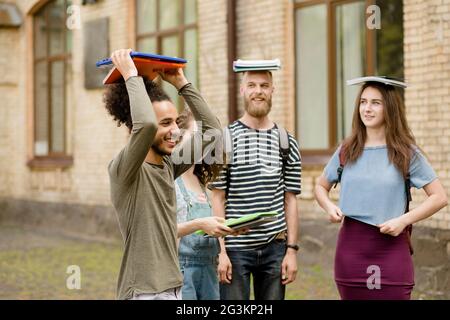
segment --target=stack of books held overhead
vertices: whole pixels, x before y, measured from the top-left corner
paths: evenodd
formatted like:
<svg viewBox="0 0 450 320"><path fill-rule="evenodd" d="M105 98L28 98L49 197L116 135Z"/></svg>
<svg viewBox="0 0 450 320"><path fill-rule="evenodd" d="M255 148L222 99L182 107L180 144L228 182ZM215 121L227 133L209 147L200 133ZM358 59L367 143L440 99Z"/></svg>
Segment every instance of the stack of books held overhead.
<svg viewBox="0 0 450 320"><path fill-rule="evenodd" d="M349 80L347 80L347 85L352 85L363 84L367 82L378 82L387 85L398 86L396 87L406 88L407 84L401 79L391 77L383 76L367 76L365 77L361 77Z"/></svg>
<svg viewBox="0 0 450 320"><path fill-rule="evenodd" d="M129 54L133 60L138 71L138 75L146 78L152 81L158 74L158 72L169 69L184 68L187 62L187 60L180 58L149 53L135 52L134 51ZM122 75L120 73L113 65L111 58L107 58L96 62L96 66L99 68L108 67L112 67L108 74L103 80L103 84L108 84L117 83L123 81Z"/></svg>
<svg viewBox="0 0 450 320"><path fill-rule="evenodd" d="M238 59L238 60L233 62L233 68L234 72L256 71L265 70L279 70L281 67L281 63L279 59L269 60L245 60Z"/></svg>

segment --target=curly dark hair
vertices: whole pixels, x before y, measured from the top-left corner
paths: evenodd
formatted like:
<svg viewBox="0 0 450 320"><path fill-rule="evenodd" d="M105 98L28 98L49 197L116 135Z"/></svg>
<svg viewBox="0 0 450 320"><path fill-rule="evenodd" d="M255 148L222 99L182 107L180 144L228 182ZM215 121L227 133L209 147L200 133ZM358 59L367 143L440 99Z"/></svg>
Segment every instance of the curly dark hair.
<svg viewBox="0 0 450 320"><path fill-rule="evenodd" d="M103 101L107 110L119 127L124 123L131 132L132 126L132 121L130 109L130 104L126 85L123 81L122 83L111 84L107 86L103 96ZM144 83L149 97L152 102L171 101L170 97L167 95L159 85L152 81L144 78Z"/></svg>
<svg viewBox="0 0 450 320"><path fill-rule="evenodd" d="M203 161L201 163L195 164L194 171L194 175L198 178L201 183L206 186L207 184L212 182L216 180L220 173L224 165L220 164L212 163L214 164L208 164ZM177 124L180 129L188 129L191 122L195 120L193 115L191 111L186 107L179 115L177 119ZM225 159L225 155L223 155L223 159Z"/></svg>

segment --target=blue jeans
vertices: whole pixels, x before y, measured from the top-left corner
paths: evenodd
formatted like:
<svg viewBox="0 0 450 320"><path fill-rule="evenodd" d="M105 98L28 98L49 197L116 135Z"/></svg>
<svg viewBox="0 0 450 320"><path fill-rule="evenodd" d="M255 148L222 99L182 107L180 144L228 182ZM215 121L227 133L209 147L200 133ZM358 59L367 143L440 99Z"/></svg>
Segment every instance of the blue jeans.
<svg viewBox="0 0 450 320"><path fill-rule="evenodd" d="M217 258L220 248L218 239L194 234L191 234L181 238L178 251L179 255L180 270L183 274L183 279L182 295L184 300L217 300L220 298L219 291L219 282L217 274ZM176 182L179 187L186 205L188 221L199 218L212 216L212 210L209 202L204 203L198 202L186 188L181 178L177 178ZM180 198L178 193L177 198ZM205 196L207 197L206 191Z"/></svg>
<svg viewBox="0 0 450 320"><path fill-rule="evenodd" d="M219 300L220 297L219 292L219 282L217 274L217 257L180 257L180 267L183 277L182 296L183 300Z"/></svg>
<svg viewBox="0 0 450 320"><path fill-rule="evenodd" d="M286 250L286 240L274 240L266 245L256 249L244 251L227 251L227 254L232 264L232 279L231 284L220 284L220 295L222 300L250 300L250 275L253 275L253 285L255 300L283 300L285 296L285 286L281 282L281 266Z"/></svg>

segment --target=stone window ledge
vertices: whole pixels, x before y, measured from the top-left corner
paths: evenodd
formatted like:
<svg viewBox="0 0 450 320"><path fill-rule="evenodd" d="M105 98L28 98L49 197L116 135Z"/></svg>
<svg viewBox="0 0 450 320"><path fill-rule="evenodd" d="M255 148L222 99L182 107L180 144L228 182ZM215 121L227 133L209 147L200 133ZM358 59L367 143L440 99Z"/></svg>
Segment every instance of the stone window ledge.
<svg viewBox="0 0 450 320"><path fill-rule="evenodd" d="M27 162L28 167L32 169L46 169L67 168L73 166L73 157L71 156L37 156Z"/></svg>

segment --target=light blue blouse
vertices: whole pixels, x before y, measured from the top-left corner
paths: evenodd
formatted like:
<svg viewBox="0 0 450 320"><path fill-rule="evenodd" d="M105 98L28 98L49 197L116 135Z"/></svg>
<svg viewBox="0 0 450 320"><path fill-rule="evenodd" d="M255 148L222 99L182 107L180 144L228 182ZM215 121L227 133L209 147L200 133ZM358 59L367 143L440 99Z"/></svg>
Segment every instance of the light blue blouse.
<svg viewBox="0 0 450 320"><path fill-rule="evenodd" d="M389 161L387 146L378 146L376 147L365 147L361 156L353 163L346 163L342 172L339 206L344 215L372 225L377 225L404 214L406 206L406 197L404 180L400 171ZM437 177L434 171L422 153L416 148L410 163L410 174L411 186L419 189L433 181ZM331 183L337 182L337 169L339 165L339 146L324 170L324 176Z"/></svg>

